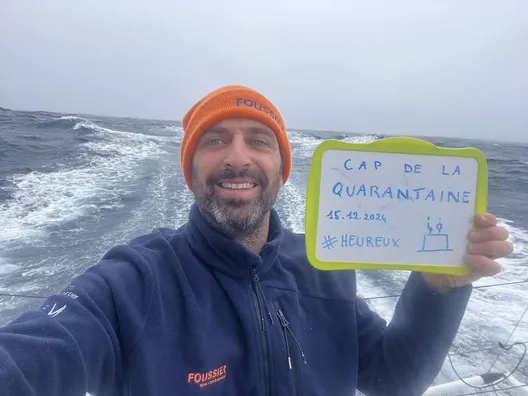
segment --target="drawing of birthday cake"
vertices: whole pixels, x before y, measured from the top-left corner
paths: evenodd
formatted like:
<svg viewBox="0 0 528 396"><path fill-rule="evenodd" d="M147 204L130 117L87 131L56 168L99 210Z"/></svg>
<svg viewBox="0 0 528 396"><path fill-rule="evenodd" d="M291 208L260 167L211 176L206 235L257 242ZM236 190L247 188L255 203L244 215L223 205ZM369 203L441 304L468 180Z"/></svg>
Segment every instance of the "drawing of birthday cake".
<svg viewBox="0 0 528 396"><path fill-rule="evenodd" d="M430 216L427 219L427 233L423 235L422 248L417 252L433 252L452 251L449 246L449 237L447 233L442 233L443 226L440 218L436 226L436 233L430 223Z"/></svg>

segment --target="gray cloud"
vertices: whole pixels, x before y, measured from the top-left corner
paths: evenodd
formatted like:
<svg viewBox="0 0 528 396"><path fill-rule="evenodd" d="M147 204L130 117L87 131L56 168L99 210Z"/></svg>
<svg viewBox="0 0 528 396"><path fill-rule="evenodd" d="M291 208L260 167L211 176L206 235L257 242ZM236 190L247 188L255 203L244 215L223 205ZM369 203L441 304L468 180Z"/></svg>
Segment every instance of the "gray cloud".
<svg viewBox="0 0 528 396"><path fill-rule="evenodd" d="M354 2L343 0L278 0L270 2L239 2L235 0L179 2L100 1L82 2L60 1L38 2L7 0L0 11L0 106L19 109L90 113L180 120L188 107L202 95L223 84L240 83L254 87L270 97L280 109L289 127L339 130L364 133L458 136L528 141L528 1L488 1L476 0L431 2L402 0L394 1Z"/></svg>

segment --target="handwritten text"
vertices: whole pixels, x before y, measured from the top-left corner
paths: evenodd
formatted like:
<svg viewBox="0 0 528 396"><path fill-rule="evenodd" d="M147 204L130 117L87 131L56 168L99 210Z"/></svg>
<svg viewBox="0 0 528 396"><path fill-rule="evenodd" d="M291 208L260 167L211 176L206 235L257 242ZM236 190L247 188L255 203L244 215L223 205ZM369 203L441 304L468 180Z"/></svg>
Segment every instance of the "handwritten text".
<svg viewBox="0 0 528 396"><path fill-rule="evenodd" d="M351 158L344 160L343 169L347 171L366 171L372 169L376 171L380 169L382 165L381 161L376 160L369 163L366 161L361 161L357 167ZM461 169L459 165L454 165L456 166L450 168L443 164L439 173L442 175L447 176L461 175ZM422 173L422 164L411 164L405 163L403 166L403 173L407 174L410 173L418 174Z"/></svg>
<svg viewBox="0 0 528 396"><path fill-rule="evenodd" d="M383 186L363 184L360 185L346 184L342 182L336 182L332 188L332 194L341 198L366 197L382 199L389 199L408 200L412 201L421 200L435 202L442 202L460 204L468 204L470 198L471 192L467 191L460 191L438 190L426 187L412 188L400 188L389 186Z"/></svg>
<svg viewBox="0 0 528 396"><path fill-rule="evenodd" d="M330 210L326 216L327 218L335 220L344 219L356 220L377 221L387 222L387 219L385 215L380 213L363 213L355 211L347 211L349 212L338 210Z"/></svg>
<svg viewBox="0 0 528 396"><path fill-rule="evenodd" d="M342 234L341 237L341 247L374 248L399 248L400 239L396 239L391 237L375 236L360 236L348 234Z"/></svg>

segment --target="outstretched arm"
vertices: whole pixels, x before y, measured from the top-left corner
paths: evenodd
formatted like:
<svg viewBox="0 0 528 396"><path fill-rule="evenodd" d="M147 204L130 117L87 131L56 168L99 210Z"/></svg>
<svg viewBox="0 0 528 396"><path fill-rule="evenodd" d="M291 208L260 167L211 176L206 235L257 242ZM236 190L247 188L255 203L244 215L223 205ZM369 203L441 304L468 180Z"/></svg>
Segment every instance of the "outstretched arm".
<svg viewBox="0 0 528 396"><path fill-rule="evenodd" d="M139 269L147 266L135 265L144 260L130 248L119 247L110 251L105 258L72 281L68 287L61 292L47 298L39 310L25 312L6 326L0 328L0 394L7 396L37 395L42 396L54 395L85 396L86 392L97 394L107 392L120 384L123 374L123 364L129 352L123 345L126 337L133 337L138 329L132 329L129 334L121 334L120 326L124 320L132 321L145 318L149 299L143 286L145 274ZM135 300L124 308L123 297L129 290L134 290Z"/></svg>
<svg viewBox="0 0 528 396"><path fill-rule="evenodd" d="M379 316L370 311L365 302L359 300L357 314L360 352L358 388L370 396L387 395L395 396L402 395L410 396L421 395L434 380L441 368L461 322L472 290L471 282L500 272L500 266L494 259L507 256L513 251L513 245L508 241L509 233L505 228L498 226L496 217L489 212L475 217L475 229L468 234L468 251L464 261L472 270L468 275L460 276L426 273L412 273L399 300L392 320L388 326Z"/></svg>

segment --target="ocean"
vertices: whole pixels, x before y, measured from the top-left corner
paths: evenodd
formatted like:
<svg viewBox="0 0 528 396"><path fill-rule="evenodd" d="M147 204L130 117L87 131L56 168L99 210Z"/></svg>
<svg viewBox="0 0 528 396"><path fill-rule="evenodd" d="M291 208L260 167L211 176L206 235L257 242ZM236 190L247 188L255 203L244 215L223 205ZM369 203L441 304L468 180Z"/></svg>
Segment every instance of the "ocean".
<svg viewBox="0 0 528 396"><path fill-rule="evenodd" d="M64 287L70 279L95 263L112 246L159 227L177 227L186 221L193 197L184 184L179 164L179 152L182 135L181 124L177 122L42 112L25 112L0 109L0 325L5 324L23 311L38 307L43 297ZM513 255L501 260L503 272L496 277L478 281L475 285L503 285L475 290L452 350L452 363L458 374L465 377L486 372L493 365L493 371L510 372L518 362L524 350L518 346L499 354L498 342L528 342L528 314L519 322L528 305L528 284L501 284L528 279L528 144L476 140L421 137L443 147L477 147L487 156L489 169L489 195L488 208L510 232L515 248ZM276 207L286 227L298 232L304 231L305 192L312 153L318 144L328 138L354 142L369 142L385 136L298 130L289 130L294 158L292 175L280 194ZM382 317L390 320L397 298L372 298L398 295L408 275L407 271L358 271L358 291ZM447 358L437 383L455 380L457 376ZM523 383L528 383L528 356L513 375ZM500 391L500 394L516 394L512 391Z"/></svg>

